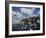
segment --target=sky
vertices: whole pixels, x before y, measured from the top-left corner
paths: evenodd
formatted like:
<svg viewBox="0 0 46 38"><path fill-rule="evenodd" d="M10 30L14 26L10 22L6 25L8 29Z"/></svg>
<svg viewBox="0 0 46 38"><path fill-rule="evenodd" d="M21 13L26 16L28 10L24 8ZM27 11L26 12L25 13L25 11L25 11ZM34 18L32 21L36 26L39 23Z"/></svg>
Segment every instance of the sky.
<svg viewBox="0 0 46 38"><path fill-rule="evenodd" d="M28 7L12 7L12 17L13 15L12 20L13 18L13 24L14 22L15 21L16 21L24 19L30 17L35 17L40 15L40 8Z"/></svg>

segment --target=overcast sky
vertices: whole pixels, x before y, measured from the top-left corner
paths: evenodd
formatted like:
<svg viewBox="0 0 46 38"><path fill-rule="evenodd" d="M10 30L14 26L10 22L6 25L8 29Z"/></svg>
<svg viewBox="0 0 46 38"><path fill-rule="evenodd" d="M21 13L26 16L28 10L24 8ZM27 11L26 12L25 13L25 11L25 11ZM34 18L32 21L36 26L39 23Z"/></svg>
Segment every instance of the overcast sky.
<svg viewBox="0 0 46 38"><path fill-rule="evenodd" d="M32 17L35 16L33 17L38 16L40 15L40 8L34 8L30 7L32 8L29 8L25 7L27 8L23 7L12 7L12 11L13 19L14 21L13 22L17 19L18 20L24 19L25 18Z"/></svg>
<svg viewBox="0 0 46 38"><path fill-rule="evenodd" d="M29 17L36 16L40 15L40 8L30 8L18 7L12 7L12 12L13 10L12 14L13 12L15 16L16 15L17 18L22 18Z"/></svg>

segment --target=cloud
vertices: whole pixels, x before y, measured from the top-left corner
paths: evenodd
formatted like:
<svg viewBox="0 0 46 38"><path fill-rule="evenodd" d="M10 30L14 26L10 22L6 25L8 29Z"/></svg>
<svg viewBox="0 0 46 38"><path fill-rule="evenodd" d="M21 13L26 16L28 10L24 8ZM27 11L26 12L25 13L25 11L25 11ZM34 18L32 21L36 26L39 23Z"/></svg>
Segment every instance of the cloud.
<svg viewBox="0 0 46 38"><path fill-rule="evenodd" d="M32 15L35 10L35 8L28 9L26 8L20 8L22 14L23 13L24 13L30 16L32 16Z"/></svg>
<svg viewBox="0 0 46 38"><path fill-rule="evenodd" d="M24 15L19 12L13 11L12 11L12 24L19 23L21 23L19 22L26 17L22 16Z"/></svg>
<svg viewBox="0 0 46 38"><path fill-rule="evenodd" d="M12 11L12 17L13 15L12 20L14 21L12 21L14 25L16 23L20 23L20 20L31 17L36 16L38 16L40 12L40 10L38 10L35 8L29 8L31 9L27 8L21 8L17 9L21 11Z"/></svg>
<svg viewBox="0 0 46 38"><path fill-rule="evenodd" d="M12 11L12 16L17 19L20 19L25 18L22 13L14 11Z"/></svg>

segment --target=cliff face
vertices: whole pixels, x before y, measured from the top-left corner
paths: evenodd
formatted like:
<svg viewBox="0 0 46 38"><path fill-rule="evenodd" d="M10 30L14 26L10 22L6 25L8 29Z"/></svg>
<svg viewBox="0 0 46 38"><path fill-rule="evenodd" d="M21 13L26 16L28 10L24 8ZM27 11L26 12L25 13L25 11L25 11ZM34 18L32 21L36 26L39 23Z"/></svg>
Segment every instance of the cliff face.
<svg viewBox="0 0 46 38"><path fill-rule="evenodd" d="M32 22L32 18L29 18L21 20L22 23L27 24L31 24Z"/></svg>
<svg viewBox="0 0 46 38"><path fill-rule="evenodd" d="M16 24L13 24L13 29L11 30L16 31L22 31L26 30L24 31L29 30L40 30L40 17L39 16L37 17L32 17L24 19L21 20L20 23Z"/></svg>
<svg viewBox="0 0 46 38"><path fill-rule="evenodd" d="M38 17L32 17L25 19L21 20L22 23L25 24L23 23L28 24L34 24L32 23L37 22L38 19L40 21L39 15Z"/></svg>

